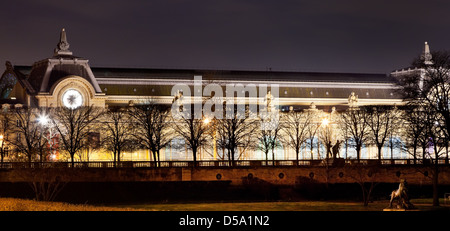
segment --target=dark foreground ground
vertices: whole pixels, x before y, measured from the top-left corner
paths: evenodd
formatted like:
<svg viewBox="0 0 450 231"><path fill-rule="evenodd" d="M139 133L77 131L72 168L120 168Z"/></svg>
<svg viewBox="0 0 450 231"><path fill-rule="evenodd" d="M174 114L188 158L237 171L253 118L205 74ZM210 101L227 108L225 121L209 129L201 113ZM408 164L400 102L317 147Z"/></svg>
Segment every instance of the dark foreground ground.
<svg viewBox="0 0 450 231"><path fill-rule="evenodd" d="M78 204L90 204L94 205L113 204L132 204L136 205L155 204L179 204L196 203L251 202L272 202L335 201L358 202L362 201L362 191L359 184L309 184L290 186L279 186L268 184L251 184L239 186L233 186L227 181L204 181L194 182L189 182L74 182L66 184L54 201ZM2 182L0 186L0 197L32 199L36 196L28 183L12 183ZM390 193L398 188L398 184L379 183L374 187L371 199L375 202L389 200ZM411 199L416 200L432 197L433 188L429 185L409 185L409 194ZM450 193L450 185L440 185L439 190L439 197L443 198L445 193ZM281 204L274 204L275 207Z"/></svg>
<svg viewBox="0 0 450 231"><path fill-rule="evenodd" d="M343 201L302 201L288 202L284 201L272 202L240 202L234 203L230 202L214 203L155 203L133 204L123 204L119 203L113 204L100 205L72 204L57 202L43 202L31 200L11 198L0 198L0 211L187 211L185 212L194 211L383 211L390 202L386 200L372 202L367 206L363 206L361 202ZM450 203L441 199L441 207L433 207L431 198L426 199L413 199L412 202L416 207L415 211L441 211L450 212Z"/></svg>
<svg viewBox="0 0 450 231"><path fill-rule="evenodd" d="M135 204L118 204L108 205L111 207L118 208L157 211L382 211L389 206L389 200L383 200L379 201L374 201L367 206L363 206L362 202L348 201L304 201L288 202L284 201L272 202L242 202L232 203L228 202L220 203L183 203ZM410 201L417 207L414 211L450 211L450 202L445 203L443 199L440 200L441 207L432 207L432 199L427 198L425 199L414 199Z"/></svg>

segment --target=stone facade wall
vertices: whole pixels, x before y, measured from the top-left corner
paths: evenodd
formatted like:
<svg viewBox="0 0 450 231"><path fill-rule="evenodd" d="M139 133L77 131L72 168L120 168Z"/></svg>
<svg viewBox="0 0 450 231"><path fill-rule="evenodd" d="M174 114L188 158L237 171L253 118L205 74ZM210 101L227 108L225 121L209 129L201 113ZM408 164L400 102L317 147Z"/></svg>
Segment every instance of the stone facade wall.
<svg viewBox="0 0 450 231"><path fill-rule="evenodd" d="M409 184L430 185L433 172L431 167L422 166L418 167L410 166L348 166L344 167L270 167L212 168L130 168L77 168L73 169L61 168L39 169L22 169L0 170L0 182L21 182L46 179L53 179L59 176L58 180L74 182L142 182L151 181L164 182L168 181L172 182L177 181L230 181L232 185L241 185L252 181L284 186L296 185L303 181L332 184L337 183L377 182L386 183L397 183L402 179L406 179ZM443 166L440 168L439 181L440 184L450 185L450 166Z"/></svg>

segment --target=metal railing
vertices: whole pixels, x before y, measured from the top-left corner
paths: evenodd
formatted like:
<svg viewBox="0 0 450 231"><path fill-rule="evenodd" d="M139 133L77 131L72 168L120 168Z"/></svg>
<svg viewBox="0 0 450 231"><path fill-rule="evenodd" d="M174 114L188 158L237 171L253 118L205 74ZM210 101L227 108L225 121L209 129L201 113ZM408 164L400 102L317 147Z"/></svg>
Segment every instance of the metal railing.
<svg viewBox="0 0 450 231"><path fill-rule="evenodd" d="M73 167L71 162L60 162L6 162L0 163L0 169L31 168L104 168L153 168L157 167L166 168L194 167L194 161L160 161L158 164L153 161L123 161L115 163L111 161L74 162ZM324 160L256 160L237 160L233 162L230 162L226 160L202 160L196 162L196 167L268 167L275 166L280 167L315 166L323 166L332 165L331 158L328 161ZM359 161L355 159L345 159L343 163L347 165L361 164L366 165L426 165L433 164L435 160L428 159L424 162L422 159L414 161L413 159L384 159L380 160L374 159L360 159ZM448 165L449 161L446 159L438 159L438 165Z"/></svg>

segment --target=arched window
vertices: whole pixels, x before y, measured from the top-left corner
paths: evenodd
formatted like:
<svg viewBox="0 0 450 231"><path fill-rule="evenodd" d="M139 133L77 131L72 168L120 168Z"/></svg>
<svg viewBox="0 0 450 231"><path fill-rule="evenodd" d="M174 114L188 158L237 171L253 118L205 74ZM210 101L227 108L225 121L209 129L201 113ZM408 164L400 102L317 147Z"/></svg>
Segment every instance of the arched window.
<svg viewBox="0 0 450 231"><path fill-rule="evenodd" d="M357 159L357 157L356 144L353 138L350 138L346 140L342 146L341 153L341 157L349 159ZM360 154L360 159L368 159L369 157L367 150L366 145L363 143L361 147Z"/></svg>
<svg viewBox="0 0 450 231"><path fill-rule="evenodd" d="M187 160L188 158L187 154L186 153L186 148L184 139L180 138L173 138L170 143L166 148L165 152L165 156L166 160L175 160L173 161L180 160Z"/></svg>
<svg viewBox="0 0 450 231"><path fill-rule="evenodd" d="M275 149L272 154L272 150L271 149L269 150L268 151L267 159L272 161L274 156L275 160L284 160L288 158L286 156L285 158L284 148L281 141L277 139L276 141L276 145ZM265 154L263 150L266 148L260 140L258 146L256 150L256 154L255 158L259 160L266 160L266 158ZM270 137L266 139L268 140L272 139Z"/></svg>
<svg viewBox="0 0 450 231"><path fill-rule="evenodd" d="M323 144L319 141L317 137L312 138L314 139L309 138L306 143L305 156L308 158L306 159L311 159L311 155L312 153L312 158L317 160L318 159L324 159L326 156L326 150Z"/></svg>
<svg viewBox="0 0 450 231"><path fill-rule="evenodd" d="M406 148L405 144L401 139L400 137L394 136L396 137L391 137L385 144L383 149L382 156L383 159L400 159L407 158L407 155L405 149Z"/></svg>
<svg viewBox="0 0 450 231"><path fill-rule="evenodd" d="M6 99L9 97L10 93L16 84L17 82L17 80L13 74L9 73L6 73L0 80L0 98L2 99Z"/></svg>

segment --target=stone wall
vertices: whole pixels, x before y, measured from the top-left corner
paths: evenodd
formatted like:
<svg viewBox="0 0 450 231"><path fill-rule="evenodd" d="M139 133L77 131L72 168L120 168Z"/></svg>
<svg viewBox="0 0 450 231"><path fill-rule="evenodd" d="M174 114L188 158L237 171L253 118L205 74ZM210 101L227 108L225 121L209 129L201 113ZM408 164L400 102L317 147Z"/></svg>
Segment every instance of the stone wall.
<svg viewBox="0 0 450 231"><path fill-rule="evenodd" d="M13 169L0 171L0 182L26 182L59 177L58 180L74 182L138 182L155 181L160 182L171 181L230 181L232 185L241 185L246 183L250 180L283 186L295 185L302 181L307 181L321 183L340 184L366 182L397 183L402 179L406 179L409 184L427 185L431 184L431 178L433 171L432 167L422 166L372 166L363 165L359 166L331 167L255 167L221 168L207 167L199 168L83 168L68 169L64 168L32 169ZM439 180L440 184L450 185L450 166L440 166Z"/></svg>

